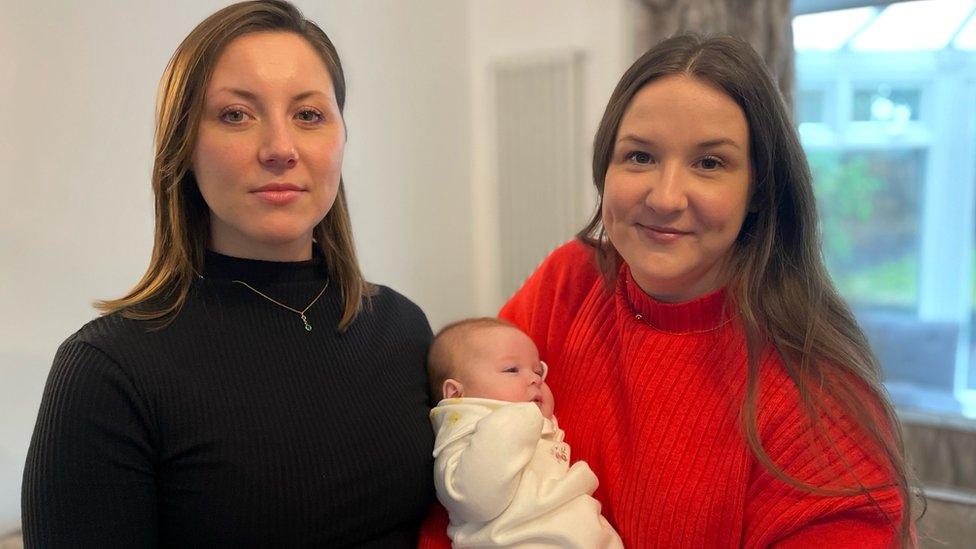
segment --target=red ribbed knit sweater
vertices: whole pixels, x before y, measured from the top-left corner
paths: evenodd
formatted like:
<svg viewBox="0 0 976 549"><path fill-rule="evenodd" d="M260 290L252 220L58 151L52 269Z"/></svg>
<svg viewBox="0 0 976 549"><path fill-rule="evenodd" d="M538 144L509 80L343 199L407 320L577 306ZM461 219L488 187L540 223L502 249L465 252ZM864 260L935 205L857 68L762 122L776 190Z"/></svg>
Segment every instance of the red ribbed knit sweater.
<svg viewBox="0 0 976 549"><path fill-rule="evenodd" d="M634 282L626 265L622 268L614 291L607 292L595 267L591 250L575 240L554 251L500 313L531 335L549 368L548 381L555 395L556 413L572 450L572 460L586 460L601 482L594 496L603 504L603 512L629 548L672 547L888 547L896 544L902 500L894 487L872 492L883 513L864 496L826 497L798 490L775 478L752 456L738 419L745 392L746 348L739 323L724 310L725 294L721 291L681 304L666 304L650 298ZM776 354L768 351L762 358L759 433L771 458L792 476L818 486L854 486L853 475L867 486L891 482L881 459L869 454L864 437L844 418L823 421L841 453L825 454L810 443L811 426L800 406L797 393ZM444 510L435 508L422 529L420 548L449 547Z"/></svg>

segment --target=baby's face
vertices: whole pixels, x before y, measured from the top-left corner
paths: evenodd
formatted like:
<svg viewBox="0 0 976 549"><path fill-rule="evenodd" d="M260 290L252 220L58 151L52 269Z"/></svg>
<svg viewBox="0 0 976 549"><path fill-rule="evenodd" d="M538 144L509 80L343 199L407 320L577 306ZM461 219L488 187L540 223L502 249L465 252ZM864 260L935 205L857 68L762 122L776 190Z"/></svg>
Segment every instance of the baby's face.
<svg viewBox="0 0 976 549"><path fill-rule="evenodd" d="M544 368L539 358L536 346L526 334L515 328L497 326L482 329L472 336L471 360L467 361L458 379L463 385L463 397L487 398L512 402L536 402L545 418L552 418L554 403L553 394L543 379Z"/></svg>

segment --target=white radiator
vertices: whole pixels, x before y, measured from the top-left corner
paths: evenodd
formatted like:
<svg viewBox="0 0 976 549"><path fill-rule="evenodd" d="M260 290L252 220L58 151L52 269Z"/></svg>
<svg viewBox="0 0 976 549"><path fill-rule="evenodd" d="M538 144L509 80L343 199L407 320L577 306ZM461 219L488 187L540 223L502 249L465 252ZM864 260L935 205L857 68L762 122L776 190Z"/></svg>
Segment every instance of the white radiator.
<svg viewBox="0 0 976 549"><path fill-rule="evenodd" d="M585 224L586 214L581 191L583 166L589 165L580 156L591 154L581 146L583 73L581 54L569 54L498 63L494 67L496 108L499 250L501 294L507 298L517 289L545 256L558 245L570 239Z"/></svg>

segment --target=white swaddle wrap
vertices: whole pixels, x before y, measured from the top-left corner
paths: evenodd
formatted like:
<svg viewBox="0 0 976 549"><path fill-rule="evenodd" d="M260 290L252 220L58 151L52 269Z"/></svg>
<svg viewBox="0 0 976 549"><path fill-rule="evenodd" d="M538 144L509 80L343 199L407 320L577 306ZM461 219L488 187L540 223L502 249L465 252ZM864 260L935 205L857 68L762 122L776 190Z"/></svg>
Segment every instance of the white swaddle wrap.
<svg viewBox="0 0 976 549"><path fill-rule="evenodd" d="M482 398L443 399L429 414L436 433L435 449L435 482L438 498L451 515L448 533L455 547L585 548L590 549L623 547L620 538L600 512L601 506L591 495L598 486L598 479L584 461L569 467L570 449L555 419L545 419L535 403L514 403Z"/></svg>

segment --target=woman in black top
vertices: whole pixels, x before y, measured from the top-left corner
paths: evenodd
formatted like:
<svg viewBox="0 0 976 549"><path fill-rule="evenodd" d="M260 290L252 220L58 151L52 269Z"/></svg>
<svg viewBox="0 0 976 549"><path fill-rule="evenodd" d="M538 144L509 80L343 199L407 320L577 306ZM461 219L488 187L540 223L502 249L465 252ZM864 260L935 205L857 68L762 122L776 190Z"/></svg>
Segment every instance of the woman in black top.
<svg viewBox="0 0 976 549"><path fill-rule="evenodd" d="M153 186L156 212L154 252L147 273L127 296L98 304L105 314L82 328L60 347L46 387L25 470L23 489L24 534L28 547L262 546L413 547L419 523L432 500L430 431L424 361L431 334L425 315L401 294L365 282L355 256L340 172L345 136L342 114L345 87L340 61L328 37L287 2L259 1L229 5L202 22L180 45L164 73L159 94Z"/></svg>

